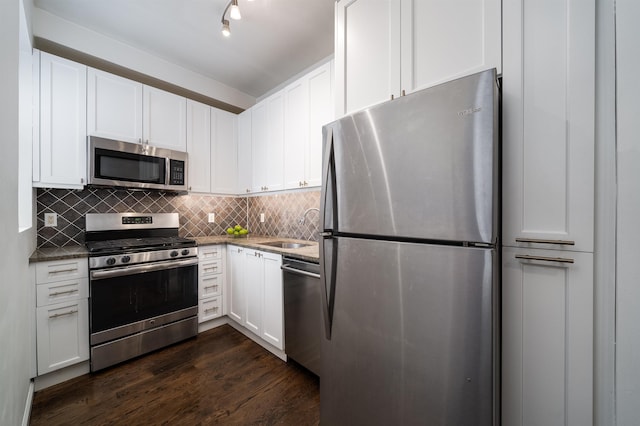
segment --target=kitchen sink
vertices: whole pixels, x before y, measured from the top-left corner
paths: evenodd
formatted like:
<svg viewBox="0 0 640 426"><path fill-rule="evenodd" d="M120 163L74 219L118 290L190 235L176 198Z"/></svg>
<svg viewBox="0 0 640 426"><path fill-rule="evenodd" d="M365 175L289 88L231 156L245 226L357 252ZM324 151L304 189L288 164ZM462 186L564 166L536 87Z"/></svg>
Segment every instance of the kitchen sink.
<svg viewBox="0 0 640 426"><path fill-rule="evenodd" d="M275 242L270 242L260 243L260 245L262 245L279 248L288 249L294 249L306 247L311 246L311 244L301 243L295 243L280 241L273 241Z"/></svg>

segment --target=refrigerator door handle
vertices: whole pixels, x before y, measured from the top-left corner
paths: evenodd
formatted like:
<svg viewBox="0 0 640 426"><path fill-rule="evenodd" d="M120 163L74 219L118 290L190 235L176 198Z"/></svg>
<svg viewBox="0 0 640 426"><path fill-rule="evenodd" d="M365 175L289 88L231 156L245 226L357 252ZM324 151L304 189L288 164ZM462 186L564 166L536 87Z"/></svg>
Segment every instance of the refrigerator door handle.
<svg viewBox="0 0 640 426"><path fill-rule="evenodd" d="M337 229L337 207L334 148L334 136L332 127L327 126L323 128L324 134L323 170L321 195L320 222L322 227L319 242L320 264L320 279L325 336L329 341L331 337L331 332L333 308L333 302L335 291L335 269L337 250L337 241L333 237L333 231Z"/></svg>

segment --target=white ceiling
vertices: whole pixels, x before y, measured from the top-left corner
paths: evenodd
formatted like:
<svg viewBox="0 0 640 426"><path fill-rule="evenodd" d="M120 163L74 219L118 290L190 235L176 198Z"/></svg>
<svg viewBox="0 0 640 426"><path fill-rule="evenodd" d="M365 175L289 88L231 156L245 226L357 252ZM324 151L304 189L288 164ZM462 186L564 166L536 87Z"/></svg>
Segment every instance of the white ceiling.
<svg viewBox="0 0 640 426"><path fill-rule="evenodd" d="M221 16L229 0L34 0L36 7L193 71L211 78L257 98L312 65L333 53L334 15L334 0L238 0L242 16L240 21L230 20L231 36L226 39L221 33Z"/></svg>

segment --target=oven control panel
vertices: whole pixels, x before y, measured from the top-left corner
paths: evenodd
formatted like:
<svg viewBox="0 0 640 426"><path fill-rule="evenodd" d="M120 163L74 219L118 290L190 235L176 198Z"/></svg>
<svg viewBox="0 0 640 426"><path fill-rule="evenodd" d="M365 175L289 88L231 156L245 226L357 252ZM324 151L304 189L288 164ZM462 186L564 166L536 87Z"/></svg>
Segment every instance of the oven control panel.
<svg viewBox="0 0 640 426"><path fill-rule="evenodd" d="M179 261L188 258L197 258L198 252L198 247L190 247L178 250L174 249L149 251L132 253L90 257L89 264L90 269L98 269L116 267L125 267L129 265L136 265L154 262L169 261Z"/></svg>
<svg viewBox="0 0 640 426"><path fill-rule="evenodd" d="M151 216L124 216L126 217L122 217L122 224L125 225L132 225L149 224L153 224L153 217Z"/></svg>

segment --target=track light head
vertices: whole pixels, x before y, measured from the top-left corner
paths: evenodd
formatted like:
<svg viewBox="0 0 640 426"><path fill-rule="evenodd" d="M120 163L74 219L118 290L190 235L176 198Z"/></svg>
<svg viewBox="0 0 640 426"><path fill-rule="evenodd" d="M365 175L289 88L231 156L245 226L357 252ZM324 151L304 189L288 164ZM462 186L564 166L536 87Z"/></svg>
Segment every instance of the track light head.
<svg viewBox="0 0 640 426"><path fill-rule="evenodd" d="M223 36L228 37L229 37L231 33L229 23L229 21L225 19L223 19L222 22L222 32Z"/></svg>

